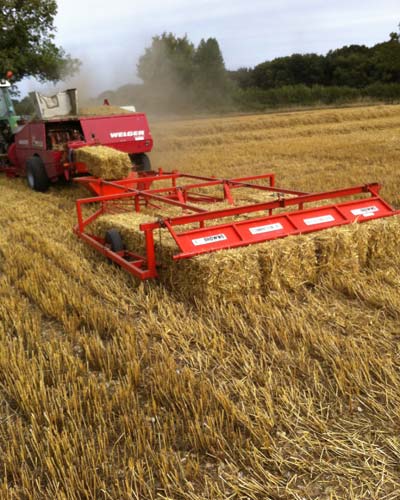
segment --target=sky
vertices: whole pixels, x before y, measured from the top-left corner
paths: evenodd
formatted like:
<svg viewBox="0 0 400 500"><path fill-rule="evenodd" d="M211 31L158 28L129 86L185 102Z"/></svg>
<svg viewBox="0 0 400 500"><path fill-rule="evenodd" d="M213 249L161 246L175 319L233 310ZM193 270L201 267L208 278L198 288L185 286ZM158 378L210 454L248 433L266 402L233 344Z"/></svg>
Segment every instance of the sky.
<svg viewBox="0 0 400 500"><path fill-rule="evenodd" d="M324 54L331 49L351 44L363 44L370 46L388 39L390 32L397 31L400 20L399 0L267 0L199 0L195 1L175 0L58 0L58 13L55 19L57 44L62 46L67 53L83 61L79 76L54 86L50 84L42 86L31 80L25 80L18 85L23 96L32 89L50 93L77 85L81 97L94 97L103 91L115 89L124 84L137 82L136 65L139 57L150 44L152 37L169 31L178 36L186 36L196 45L204 38L213 37L218 40L227 68L252 67L267 60L296 53L314 52Z"/></svg>

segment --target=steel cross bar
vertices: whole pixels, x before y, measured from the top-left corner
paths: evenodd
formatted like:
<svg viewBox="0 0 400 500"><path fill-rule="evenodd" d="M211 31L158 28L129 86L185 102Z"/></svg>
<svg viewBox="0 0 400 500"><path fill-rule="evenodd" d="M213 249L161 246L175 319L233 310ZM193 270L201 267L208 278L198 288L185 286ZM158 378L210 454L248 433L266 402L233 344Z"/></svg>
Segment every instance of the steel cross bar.
<svg viewBox="0 0 400 500"><path fill-rule="evenodd" d="M128 184L132 182L137 183L148 181L159 181L171 179L177 179L181 178L194 179L205 181L204 184L200 183L196 183L191 185L186 185L180 186L186 188L207 186L226 182L241 183L245 181L266 179L270 179L270 187L274 187L274 174L261 174L253 176L239 177L241 178L224 179L213 177L201 176L197 176L189 174L177 173L164 173L159 176L146 176L122 179L114 182L102 179L98 179L99 182L121 188L125 188L124 184ZM251 187L258 187L252 184ZM85 178L81 180L84 182ZM97 178L93 178L94 181Z"/></svg>
<svg viewBox="0 0 400 500"><path fill-rule="evenodd" d="M240 178L226 179L222 179L197 176L193 176L188 174L181 174L179 176L174 174L174 179L181 178L191 178L203 180L206 182L176 186L172 186L164 188L152 189L144 190L136 189L142 193L149 193L153 194L165 192L177 192L179 189L185 192L189 190L220 185L225 186L227 185L236 188L245 187L265 191L284 194L300 195L309 194L302 191L274 187L274 174L265 174L254 176L249 176ZM111 186L126 192L134 191L135 189L110 181L105 181L101 180L102 184ZM264 179L269 178L272 186L263 186L255 184L242 182L246 180L253 180ZM157 180L162 180L162 178L143 177L148 181L152 179ZM193 206L186 205L188 206L185 208L190 208L198 212Z"/></svg>
<svg viewBox="0 0 400 500"><path fill-rule="evenodd" d="M180 177L182 175L179 173L175 172L169 172L167 173L163 173L158 175L154 175L134 177L130 177L123 179L121 179L117 181L119 185L125 184L129 184L130 182L139 183L147 181L156 181L167 180L171 179L172 180Z"/></svg>
<svg viewBox="0 0 400 500"><path fill-rule="evenodd" d="M271 186L273 186L275 181L275 174L271 173L267 173L269 174L260 174L252 176L249 176L237 178L233 178L232 180L238 181L263 179L269 178L270 180ZM224 180L214 176L212 177L193 175L195 174L188 174L184 173L180 175L180 177L193 179L204 180L204 181L211 180L209 181L216 180L220 180L218 181Z"/></svg>
<svg viewBox="0 0 400 500"><path fill-rule="evenodd" d="M116 200L120 200L126 198L130 198L136 196L141 196L146 199L148 198L157 200L171 205L178 206L185 209L190 209L193 211L200 213L207 212L207 210L191 205L153 194L147 191L142 191L131 188L124 188L125 192L118 194L114 194L80 199L76 201L77 207L83 204L104 202Z"/></svg>
<svg viewBox="0 0 400 500"><path fill-rule="evenodd" d="M287 194L293 194L297 195L308 194L302 191L293 190L282 188L278 188L274 186L264 186L256 184L241 182L243 181L237 181L234 179L215 179L215 180L199 183L183 185L178 186L183 190L188 191L188 190L215 186L227 184L234 188L238 188L245 187L272 192Z"/></svg>
<svg viewBox="0 0 400 500"><path fill-rule="evenodd" d="M277 208L283 208L287 206L298 205L311 202L349 196L369 192L372 196L379 192L381 186L376 183L366 185L325 192L302 195L294 198L276 200L276 201L258 203L249 205L240 206L197 214L192 214L168 218L169 225L180 225L225 217L235 215L266 210L271 210ZM139 226L143 230L160 228L160 221L150 223L144 223Z"/></svg>
<svg viewBox="0 0 400 500"><path fill-rule="evenodd" d="M186 178L202 180L206 182L185 185L181 186L184 190L211 186L226 183L238 188L242 187L246 187L273 192L288 194L302 195L306 192L281 188L275 188L275 178L274 174L262 174L255 176L250 176L238 178L226 179L217 178L213 177L211 178L203 176L198 176L187 174L182 174L181 177ZM266 178L270 178L270 186L264 186L245 182L245 181L265 179Z"/></svg>
<svg viewBox="0 0 400 500"><path fill-rule="evenodd" d="M207 180L207 182L180 186L172 186L164 188L160 188L155 190L142 190L128 187L112 181L100 180L101 185L111 186L127 193L133 193L140 196L147 197L151 196L159 201L163 201L170 204L191 209L197 212L206 212L206 210L177 201L157 196L156 193L167 192L173 192L180 189L185 190L216 185L232 184L238 187L247 187L276 192L291 194L304 194L303 192L279 188L274 188L266 186L261 186L254 184L247 184L235 179L219 179L204 177L194 176L183 174L173 174L173 176L165 175L164 179L167 178L177 178L181 177L190 178L197 178ZM263 175L243 177L238 179L249 180L255 180L265 178L274 179L274 174L263 174ZM142 178L125 180L125 181L140 183L144 179L148 181L153 180L164 180L160 177L144 177ZM112 199L108 196L113 196L120 197L121 195L117 194L115 195L105 195L97 197L98 201L102 200L106 201ZM92 198L85 201L89 202L96 201Z"/></svg>

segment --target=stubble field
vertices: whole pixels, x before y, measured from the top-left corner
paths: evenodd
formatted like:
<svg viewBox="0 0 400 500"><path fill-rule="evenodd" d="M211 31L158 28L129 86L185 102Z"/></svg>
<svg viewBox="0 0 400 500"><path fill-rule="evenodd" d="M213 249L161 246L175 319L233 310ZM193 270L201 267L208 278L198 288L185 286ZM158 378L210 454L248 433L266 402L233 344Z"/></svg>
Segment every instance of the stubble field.
<svg viewBox="0 0 400 500"><path fill-rule="evenodd" d="M194 293L185 293L166 281L141 283L110 264L76 239L71 230L75 220L74 200L87 194L77 186L53 186L47 194L32 193L21 179L0 179L0 497L14 499L272 499L399 499L400 427L400 262L398 218L323 232L318 237L304 236L263 244L246 269L229 268L229 251L223 272L208 277L190 275L190 280L205 283ZM274 171L279 185L306 191L319 191L376 181L384 183L383 198L400 208L400 106L371 107L152 123L155 146L153 165L193 173L231 177ZM245 278L256 274L257 287L247 286Z"/></svg>

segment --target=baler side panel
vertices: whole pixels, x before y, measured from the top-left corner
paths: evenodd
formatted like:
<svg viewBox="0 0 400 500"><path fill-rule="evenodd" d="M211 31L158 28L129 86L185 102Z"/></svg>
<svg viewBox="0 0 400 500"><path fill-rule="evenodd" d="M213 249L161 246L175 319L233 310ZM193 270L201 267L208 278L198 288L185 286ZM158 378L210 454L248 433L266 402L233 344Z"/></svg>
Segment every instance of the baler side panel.
<svg viewBox="0 0 400 500"><path fill-rule="evenodd" d="M32 156L31 141L30 124L26 124L15 136L15 156L17 163L15 166L17 167L17 173L20 175L25 175L26 163L27 159Z"/></svg>
<svg viewBox="0 0 400 500"><path fill-rule="evenodd" d="M128 114L110 116L81 118L81 124L85 140L89 144L99 144L111 147L130 154L143 153L151 151L153 144L153 140L149 128L146 115L142 113Z"/></svg>
<svg viewBox="0 0 400 500"><path fill-rule="evenodd" d="M15 142L16 146L15 154L17 161L18 175L25 175L26 171L26 163L28 159L35 155L39 156L44 163L48 177L53 179L63 174L63 167L61 162L62 158L62 151L57 151L47 150L45 124L40 122L37 123L33 122L27 124L20 132L16 134Z"/></svg>

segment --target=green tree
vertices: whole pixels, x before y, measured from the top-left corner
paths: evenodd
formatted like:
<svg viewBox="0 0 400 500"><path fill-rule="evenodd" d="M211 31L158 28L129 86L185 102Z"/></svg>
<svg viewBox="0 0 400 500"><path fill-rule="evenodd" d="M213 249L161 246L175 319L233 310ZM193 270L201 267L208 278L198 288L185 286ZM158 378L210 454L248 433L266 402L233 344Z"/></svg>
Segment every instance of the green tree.
<svg viewBox="0 0 400 500"><path fill-rule="evenodd" d="M145 49L145 53L141 56L137 65L137 71L138 75L146 85L161 87L172 84L179 85L190 85L193 80L193 66L194 46L188 39L186 35L183 37L177 37L171 33L163 33L162 35L153 37L151 46Z"/></svg>
<svg viewBox="0 0 400 500"><path fill-rule="evenodd" d="M172 112L185 111L191 107L192 99L192 86L194 74L193 58L195 49L193 44L188 40L187 36L177 37L171 33L163 33L162 35L153 37L151 46L145 49L145 53L140 58L137 65L138 76L143 80L144 92L141 93L143 102L147 103L146 109L152 109L157 112Z"/></svg>
<svg viewBox="0 0 400 500"><path fill-rule="evenodd" d="M388 83L400 83L400 35L396 33L391 33L389 41L375 45L372 49L372 59L375 71L375 81L378 81Z"/></svg>
<svg viewBox="0 0 400 500"><path fill-rule="evenodd" d="M241 67L236 70L228 70L227 73L229 79L233 82L241 89L245 89L253 86L253 68Z"/></svg>
<svg viewBox="0 0 400 500"><path fill-rule="evenodd" d="M23 116L24 115L32 116L35 114L36 110L34 102L33 93L29 93L29 94L19 101L17 100L13 100L15 110L17 115Z"/></svg>
<svg viewBox="0 0 400 500"><path fill-rule="evenodd" d="M211 107L211 108L223 103L226 100L229 81L221 51L218 42L215 38L208 38L207 40L201 39L194 56L195 72L195 93L202 106Z"/></svg>
<svg viewBox="0 0 400 500"><path fill-rule="evenodd" d="M223 57L218 42L215 38L210 38L206 40L202 39L199 44L194 57L197 73L197 77L205 81L211 82L211 84L218 86L222 86L226 84L227 76Z"/></svg>
<svg viewBox="0 0 400 500"><path fill-rule="evenodd" d="M400 22L398 25L398 32L394 32L390 33L390 41L399 42L400 44Z"/></svg>
<svg viewBox="0 0 400 500"><path fill-rule="evenodd" d="M230 83L225 68L223 57L216 39L210 38L206 40L202 39L197 49L186 37L177 37L171 33L163 33L162 35L153 37L151 46L146 48L145 52L140 58L137 65L138 76L143 80L145 86L153 97L154 106L168 108L172 111L180 109L191 110L198 108L212 109L226 102Z"/></svg>
<svg viewBox="0 0 400 500"><path fill-rule="evenodd" d="M55 0L2 0L0 11L0 77L4 76L9 69L14 73L13 81L17 82L28 76L32 76L41 81L57 81L77 71L80 64L77 59L73 59L54 43L55 34L54 18L57 12L57 4Z"/></svg>
<svg viewBox="0 0 400 500"><path fill-rule="evenodd" d="M371 58L372 52L371 48L364 45L350 45L329 52L326 57L327 65L327 84L335 86L347 86L357 88L363 88L372 82L374 78L374 66Z"/></svg>
<svg viewBox="0 0 400 500"><path fill-rule="evenodd" d="M326 65L324 56L312 53L308 54L294 54L290 56L277 58L271 61L267 61L256 66L253 73L253 82L255 86L265 89L274 88L278 88L287 85L305 84L306 85L323 84L325 80Z"/></svg>

